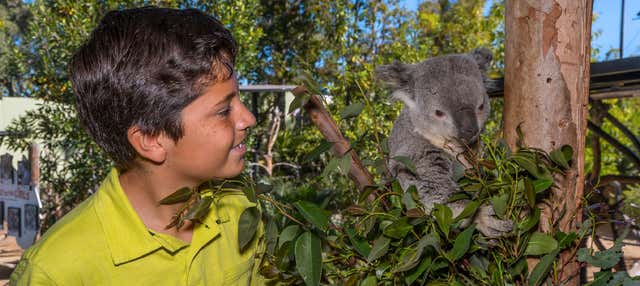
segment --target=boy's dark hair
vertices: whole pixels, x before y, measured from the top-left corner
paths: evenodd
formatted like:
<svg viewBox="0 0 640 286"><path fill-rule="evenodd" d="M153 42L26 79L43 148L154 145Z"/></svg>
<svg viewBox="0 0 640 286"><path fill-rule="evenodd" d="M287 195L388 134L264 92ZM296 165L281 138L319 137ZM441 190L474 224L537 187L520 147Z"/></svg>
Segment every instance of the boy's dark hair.
<svg viewBox="0 0 640 286"><path fill-rule="evenodd" d="M71 79L75 93L78 116L88 133L95 141L115 162L117 167L124 169L130 168L137 154L127 139L127 130L137 124L144 133L156 135L163 131L176 142L183 136L180 111L200 95L204 87L212 83L230 78L233 74L233 66L236 54L236 44L231 34L218 20L195 9L179 10L149 7L107 12L89 39L74 55L71 64Z"/></svg>

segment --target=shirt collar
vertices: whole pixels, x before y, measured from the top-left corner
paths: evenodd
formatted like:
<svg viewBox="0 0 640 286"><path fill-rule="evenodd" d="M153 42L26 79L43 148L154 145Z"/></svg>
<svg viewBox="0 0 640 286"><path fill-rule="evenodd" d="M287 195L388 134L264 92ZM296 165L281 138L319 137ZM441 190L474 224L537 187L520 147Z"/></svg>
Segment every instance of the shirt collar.
<svg viewBox="0 0 640 286"><path fill-rule="evenodd" d="M132 261L157 250L163 248L170 252L174 253L184 248L189 244L174 237L153 231L147 228L133 208L122 187L119 180L119 171L113 167L109 174L100 187L97 193L95 210L105 236L115 266ZM216 222L218 219L214 211L210 211L201 224L196 224L192 239L192 243L201 237L208 241L220 234L220 228Z"/></svg>
<svg viewBox="0 0 640 286"><path fill-rule="evenodd" d="M113 167L109 174L100 187L96 195L96 205L95 209L103 231L115 265L122 264L138 258L163 247L151 234L131 205L120 184L119 177L119 172Z"/></svg>

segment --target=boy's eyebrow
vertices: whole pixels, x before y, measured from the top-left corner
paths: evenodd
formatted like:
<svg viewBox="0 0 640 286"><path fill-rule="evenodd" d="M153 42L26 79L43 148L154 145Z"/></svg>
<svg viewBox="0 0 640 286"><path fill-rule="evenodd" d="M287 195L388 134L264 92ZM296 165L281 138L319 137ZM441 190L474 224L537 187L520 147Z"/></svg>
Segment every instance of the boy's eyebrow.
<svg viewBox="0 0 640 286"><path fill-rule="evenodd" d="M238 94L237 90L234 90L228 94L221 100L217 103L215 104L216 106L228 102L234 97Z"/></svg>

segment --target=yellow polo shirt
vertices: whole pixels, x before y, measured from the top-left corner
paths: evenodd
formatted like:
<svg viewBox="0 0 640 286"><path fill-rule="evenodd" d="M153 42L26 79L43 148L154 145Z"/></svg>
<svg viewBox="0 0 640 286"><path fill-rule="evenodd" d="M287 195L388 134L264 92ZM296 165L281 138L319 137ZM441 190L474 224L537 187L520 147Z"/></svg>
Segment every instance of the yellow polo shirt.
<svg viewBox="0 0 640 286"><path fill-rule="evenodd" d="M250 202L242 192L226 192L216 197L209 213L202 224L196 224L190 244L174 237L152 231L144 225L126 197L119 182L117 170L113 169L96 193L61 219L34 245L26 251L11 277L10 285L59 285L63 286L84 285L154 285L264 285L261 275L257 273L264 247L263 238L263 225L259 225L257 236L242 254L238 249L238 221L243 209L256 204Z"/></svg>

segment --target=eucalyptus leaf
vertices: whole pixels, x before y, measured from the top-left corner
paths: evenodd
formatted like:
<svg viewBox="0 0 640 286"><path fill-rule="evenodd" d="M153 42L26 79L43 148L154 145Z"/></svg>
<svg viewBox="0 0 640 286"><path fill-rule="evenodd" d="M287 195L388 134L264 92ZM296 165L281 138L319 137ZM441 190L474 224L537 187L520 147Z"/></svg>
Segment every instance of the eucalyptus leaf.
<svg viewBox="0 0 640 286"><path fill-rule="evenodd" d="M455 239L453 248L447 253L447 258L451 261L457 261L465 255L469 249L474 231L475 231L475 225L471 225L459 234Z"/></svg>
<svg viewBox="0 0 640 286"><path fill-rule="evenodd" d="M296 269L307 286L317 286L320 282L322 270L322 264L321 241L316 235L310 232L304 232L296 241L294 250Z"/></svg>
<svg viewBox="0 0 640 286"><path fill-rule="evenodd" d="M527 244L525 251L525 255L541 255L550 253L558 248L558 242L552 237L546 234L539 232L534 232L531 236Z"/></svg>
<svg viewBox="0 0 640 286"><path fill-rule="evenodd" d="M238 233L238 243L240 252L244 252L244 251L249 244L255 237L258 226L260 219L260 212L257 207L253 206L244 210L240 216L238 226L239 224Z"/></svg>
<svg viewBox="0 0 640 286"><path fill-rule="evenodd" d="M389 245L391 241L387 236L381 235L375 240L372 248L367 258L367 261L370 262L374 261L379 258L385 255L389 249Z"/></svg>
<svg viewBox="0 0 640 286"><path fill-rule="evenodd" d="M317 158L322 154L331 149L334 144L333 142L329 142L325 140L321 140L323 141L317 146L303 158L302 162L303 164L308 163Z"/></svg>
<svg viewBox="0 0 640 286"><path fill-rule="evenodd" d="M299 201L293 204L296 208L304 218L314 226L324 232L326 232L329 226L329 218L324 210L318 206L310 202L304 201Z"/></svg>
<svg viewBox="0 0 640 286"><path fill-rule="evenodd" d="M542 192L546 190L553 185L553 180L549 179L536 179L538 180L534 180L533 183L534 190L536 194Z"/></svg>
<svg viewBox="0 0 640 286"><path fill-rule="evenodd" d="M525 195L527 199L527 202L530 208L534 208L536 203L536 193L532 182L531 182L528 178L524 180L524 185Z"/></svg>
<svg viewBox="0 0 640 286"><path fill-rule="evenodd" d="M497 216L501 218L505 216L507 209L509 199L509 195L508 193L504 193L497 196L492 197L491 199L491 203L494 209Z"/></svg>
<svg viewBox="0 0 640 286"><path fill-rule="evenodd" d="M185 202L195 193L188 187L184 187L179 189L175 192L168 196L162 199L159 203L164 205L168 205Z"/></svg>
<svg viewBox="0 0 640 286"><path fill-rule="evenodd" d="M451 210L447 205L441 204L434 204L433 215L435 216L436 222L439 228L443 233L447 237L448 237L452 220L453 214Z"/></svg>
<svg viewBox="0 0 640 286"><path fill-rule="evenodd" d="M357 117L362 111L365 105L361 102L356 102L344 108L340 113L342 119L346 119L354 117Z"/></svg>
<svg viewBox="0 0 640 286"><path fill-rule="evenodd" d="M299 235L300 231L300 226L296 224L292 225L290 225L284 228L281 232L278 239L278 246L279 248L286 242L292 241Z"/></svg>
<svg viewBox="0 0 640 286"><path fill-rule="evenodd" d="M556 239L558 242L558 247L562 250L572 245L577 240L578 236L578 234L574 232L571 232L567 234L561 231L556 232Z"/></svg>
<svg viewBox="0 0 640 286"><path fill-rule="evenodd" d="M399 239L405 237L410 230L414 227L408 223L405 217L396 221L389 225L383 229L383 234L387 236L392 238Z"/></svg>
<svg viewBox="0 0 640 286"><path fill-rule="evenodd" d="M268 220L265 230L265 238L266 250L267 254L269 254L274 255L277 244L278 238L278 229L277 225L274 220Z"/></svg>
<svg viewBox="0 0 640 286"><path fill-rule="evenodd" d="M432 258L431 257L427 257L421 261L417 268L409 274L410 275L405 276L405 281L407 285L413 285L413 281L414 283L418 277L419 277L431 266L432 262Z"/></svg>
<svg viewBox="0 0 640 286"><path fill-rule="evenodd" d="M557 254L558 256L559 250L557 249L542 257L538 263L531 272L529 276L529 286L539 286L547 279L547 275L551 269L554 261L555 261Z"/></svg>
<svg viewBox="0 0 640 286"><path fill-rule="evenodd" d="M359 285L362 286L376 286L378 281L375 275L369 275L363 280L362 281Z"/></svg>
<svg viewBox="0 0 640 286"><path fill-rule="evenodd" d="M569 164L564 155L564 154L561 149L557 149L552 151L549 155L551 160L556 164L564 169L568 169L569 168Z"/></svg>
<svg viewBox="0 0 640 286"><path fill-rule="evenodd" d="M346 228L345 231L354 249L357 252L363 257L368 257L371 251L371 247L367 242L367 241L363 239L358 236L354 229L350 228Z"/></svg>
<svg viewBox="0 0 640 286"><path fill-rule="evenodd" d="M338 158L333 158L327 164L323 170L323 171L320 176L324 178L327 178L329 174L330 174L338 170L340 163L340 159Z"/></svg>
<svg viewBox="0 0 640 286"><path fill-rule="evenodd" d="M349 151L345 155L338 159L338 169L340 173L344 175L348 175L352 165L352 158Z"/></svg>
<svg viewBox="0 0 640 286"><path fill-rule="evenodd" d="M465 206L462 212L455 218L453 222L458 222L464 219L474 216L476 212L480 205L480 201L469 201Z"/></svg>
<svg viewBox="0 0 640 286"><path fill-rule="evenodd" d="M287 114L290 114L304 105L310 98L310 94L306 93L302 93L294 98L292 102L291 102L289 106L289 111L288 109Z"/></svg>
<svg viewBox="0 0 640 286"><path fill-rule="evenodd" d="M185 214L184 220L200 220L208 213L210 206L213 201L213 198L209 197L205 197L200 199L199 199L195 205Z"/></svg>
<svg viewBox="0 0 640 286"><path fill-rule="evenodd" d="M403 164L411 173L416 174L416 168L413 162L410 157L404 156L397 156L390 158Z"/></svg>
<svg viewBox="0 0 640 286"><path fill-rule="evenodd" d="M537 225L539 221L540 217L540 209L536 208L534 208L532 214L528 215L524 221L520 223L520 228L523 233L527 232Z"/></svg>

